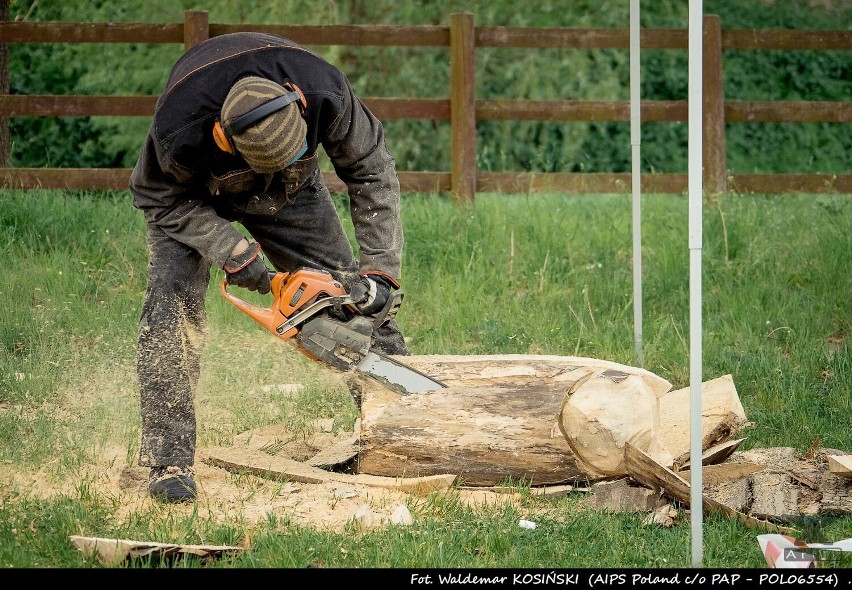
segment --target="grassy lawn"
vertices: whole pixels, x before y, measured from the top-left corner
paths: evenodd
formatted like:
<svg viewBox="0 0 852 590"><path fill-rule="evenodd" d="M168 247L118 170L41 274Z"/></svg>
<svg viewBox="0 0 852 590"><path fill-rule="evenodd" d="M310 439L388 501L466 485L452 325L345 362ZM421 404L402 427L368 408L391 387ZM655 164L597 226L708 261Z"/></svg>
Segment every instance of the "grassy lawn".
<svg viewBox="0 0 852 590"><path fill-rule="evenodd" d="M134 467L138 450L138 393L135 381L136 324L145 288L147 262L142 215L132 208L128 193L0 192L0 250L6 263L0 281L0 563L5 567L102 567L69 544L68 535L154 540L167 543L241 545L247 550L207 567L484 568L685 567L690 564L690 517L669 528L642 525L643 514L608 514L583 509L581 493L551 499L533 495L519 485L516 503L471 507L453 494L409 499L414 524L361 532L316 530L275 511L249 521L239 510L177 509L109 493L99 485L105 470ZM540 354L590 357L635 366L630 195L479 195L474 206L459 208L443 196L408 194L403 196L405 304L397 316L413 354ZM814 444L852 452L852 354L852 202L847 195L728 195L704 206L702 371L704 380L731 373L750 422L744 448L787 446L803 452ZM309 432L316 418L333 418L338 429L355 420L346 391L323 379L312 362L294 356L218 297L219 271L214 271L208 302L210 330L197 402L200 444L230 444L241 432L282 422L295 433ZM680 388L689 386L689 297L688 202L684 195L654 195L643 199L643 366ZM764 567L754 530L712 514L705 519L704 560L708 567ZM245 395L269 383L304 383L301 396ZM852 518L827 518L823 533L829 541L852 537ZM245 477L234 484L261 494L275 493ZM528 514L535 514L536 530L516 526ZM199 560L185 559L180 565L201 568Z"/></svg>

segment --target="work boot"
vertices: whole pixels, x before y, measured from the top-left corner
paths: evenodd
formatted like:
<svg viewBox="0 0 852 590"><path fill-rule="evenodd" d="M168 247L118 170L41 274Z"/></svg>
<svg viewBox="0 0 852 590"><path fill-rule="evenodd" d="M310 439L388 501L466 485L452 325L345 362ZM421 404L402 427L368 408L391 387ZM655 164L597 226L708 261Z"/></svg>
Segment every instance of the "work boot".
<svg viewBox="0 0 852 590"><path fill-rule="evenodd" d="M149 475L148 488L150 495L161 502L193 502L196 497L196 486L192 471L188 468L172 466L158 466L152 468Z"/></svg>

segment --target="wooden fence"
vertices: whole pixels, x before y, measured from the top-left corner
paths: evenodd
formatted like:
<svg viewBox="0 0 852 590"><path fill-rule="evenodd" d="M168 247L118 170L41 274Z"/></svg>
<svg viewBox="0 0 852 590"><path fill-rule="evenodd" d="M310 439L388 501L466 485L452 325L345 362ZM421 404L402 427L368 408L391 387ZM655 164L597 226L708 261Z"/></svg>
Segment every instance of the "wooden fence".
<svg viewBox="0 0 852 590"><path fill-rule="evenodd" d="M448 99L424 99L364 97L364 101L380 119L450 120L451 127L451 171L399 171L403 191L450 192L458 201L473 200L476 192L509 192L617 193L630 191L630 173L559 173L479 172L476 168L476 122L486 120L593 121L630 121L630 101L589 101L477 100L474 94L475 52L478 47L520 48L629 49L629 29L475 27L472 13L452 14L449 26L344 25L312 26L210 24L207 11L186 11L184 22L168 24L27 22L0 22L0 43L182 43L186 49L212 36L251 30L283 35L306 45L449 47L450 86ZM852 50L852 30L723 30L718 16L706 15L703 22L704 188L710 195L730 191L745 193L852 193L852 174L729 174L726 165L725 123L762 122L852 122L852 102L776 102L725 101L722 79L724 50ZM152 116L157 96L4 95L0 95L0 117L33 116ZM126 189L131 169L0 168L0 188ZM642 122L687 122L687 101L641 101ZM642 49L688 49L688 30L675 29L642 29L640 39ZM642 193L684 193L687 189L687 173L642 173ZM326 172L326 179L332 191L346 190L334 174Z"/></svg>

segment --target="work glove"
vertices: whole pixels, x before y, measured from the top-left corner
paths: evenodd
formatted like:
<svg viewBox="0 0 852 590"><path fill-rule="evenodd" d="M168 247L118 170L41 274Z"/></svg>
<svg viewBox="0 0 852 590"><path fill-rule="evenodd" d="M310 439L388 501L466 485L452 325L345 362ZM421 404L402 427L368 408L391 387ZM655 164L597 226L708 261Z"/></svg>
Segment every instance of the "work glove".
<svg viewBox="0 0 852 590"><path fill-rule="evenodd" d="M265 295L271 291L269 271L260 255L260 245L256 242L252 242L246 250L239 254L229 257L223 268L226 274L226 279L228 284L248 289Z"/></svg>
<svg viewBox="0 0 852 590"><path fill-rule="evenodd" d="M363 315L373 315L382 310L387 303L390 296L391 285L385 278L379 275L364 275L351 287L350 296L356 309Z"/></svg>

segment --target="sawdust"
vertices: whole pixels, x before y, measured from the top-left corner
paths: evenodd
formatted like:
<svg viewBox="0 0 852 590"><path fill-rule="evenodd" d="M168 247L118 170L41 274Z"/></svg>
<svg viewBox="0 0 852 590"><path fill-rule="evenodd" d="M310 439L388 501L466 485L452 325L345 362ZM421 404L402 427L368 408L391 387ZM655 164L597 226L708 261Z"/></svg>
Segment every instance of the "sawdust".
<svg viewBox="0 0 852 590"><path fill-rule="evenodd" d="M289 481L275 481L249 475L237 474L199 462L194 466L198 487L198 497L195 504L161 504L150 498L147 492L148 469L127 463L127 449L117 445L110 445L95 464L87 465L71 473L62 474L54 465L47 464L36 471L21 471L8 464L0 466L0 479L39 498L76 497L82 485L86 487L116 507L114 518L123 523L137 513L190 516L196 510L199 518L222 522L234 522L246 526L274 519L326 531L342 532L356 522L357 513L369 509L374 527L389 524L394 512L402 505L415 515L424 497L386 488L337 482L308 484ZM455 500L472 507L501 505L519 500L517 495L489 491L452 489L444 493L453 495Z"/></svg>
<svg viewBox="0 0 852 590"><path fill-rule="evenodd" d="M57 449L56 457L34 469L9 462L0 464L0 478L6 490L42 499L75 498L91 494L113 509L113 519L118 523L131 522L135 515L157 518L197 515L201 519L224 523L235 523L250 528L253 524L274 521L285 525L289 523L327 531L343 532L358 524L356 515L370 512L371 528L388 525L395 511L404 505L415 518L426 497L392 489L346 482L304 483L292 481L275 481L251 475L235 473L203 463L207 447L199 443L194 468L199 496L194 504L162 504L149 497L147 490L148 468L138 466L138 395L133 381L127 379L128 369L106 365L93 370L90 365L84 378L68 373L70 385L58 395L59 403L42 409L56 418L70 448L81 444L87 448L86 460L74 462L65 457L66 448ZM288 432L282 423L245 431L232 436L234 448L265 449L274 454L302 461L345 440L355 441L355 430L327 432L325 421L318 421L311 436ZM233 416L230 410L203 393L197 401L200 427L207 433L233 432ZM517 495L481 490L451 489L441 493L453 494L453 500L472 507L501 505L521 500ZM264 392L262 387L246 390L245 396L261 404L270 396L295 395L299 386L277 385ZM88 413L96 430L87 429L82 423ZM0 408L0 411L17 411L13 408Z"/></svg>

